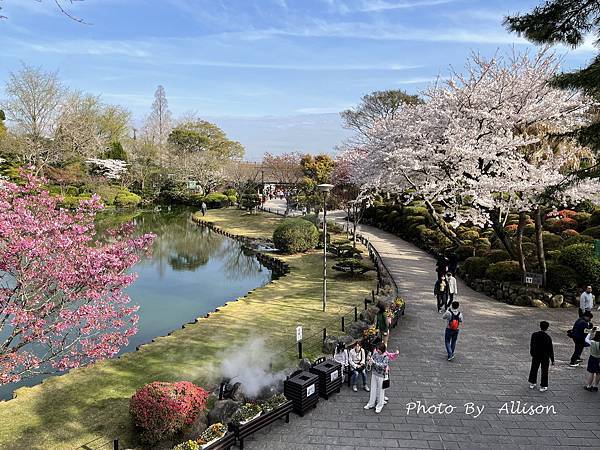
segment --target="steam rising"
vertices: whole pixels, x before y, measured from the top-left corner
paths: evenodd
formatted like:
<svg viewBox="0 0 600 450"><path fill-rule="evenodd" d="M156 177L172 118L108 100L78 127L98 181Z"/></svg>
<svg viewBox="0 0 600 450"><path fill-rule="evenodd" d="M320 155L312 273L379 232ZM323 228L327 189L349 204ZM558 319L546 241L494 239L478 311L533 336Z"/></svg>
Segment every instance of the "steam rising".
<svg viewBox="0 0 600 450"><path fill-rule="evenodd" d="M249 397L254 398L265 388L269 386L275 386L285 379L285 372L271 373L269 369L270 357L270 353L265 346L264 340L260 339L253 339L243 346L239 348L225 359L221 366L221 372L223 377L231 378L231 383L241 382L245 393Z"/></svg>

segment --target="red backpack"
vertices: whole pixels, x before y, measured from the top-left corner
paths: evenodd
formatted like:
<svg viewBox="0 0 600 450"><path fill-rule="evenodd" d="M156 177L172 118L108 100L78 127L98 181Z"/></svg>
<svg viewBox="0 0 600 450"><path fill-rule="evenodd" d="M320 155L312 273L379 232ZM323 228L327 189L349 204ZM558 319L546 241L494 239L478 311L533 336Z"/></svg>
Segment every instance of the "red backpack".
<svg viewBox="0 0 600 450"><path fill-rule="evenodd" d="M451 317L448 323L448 328L452 330L457 330L459 329L460 321L460 310L457 315L456 313L455 315L451 310Z"/></svg>

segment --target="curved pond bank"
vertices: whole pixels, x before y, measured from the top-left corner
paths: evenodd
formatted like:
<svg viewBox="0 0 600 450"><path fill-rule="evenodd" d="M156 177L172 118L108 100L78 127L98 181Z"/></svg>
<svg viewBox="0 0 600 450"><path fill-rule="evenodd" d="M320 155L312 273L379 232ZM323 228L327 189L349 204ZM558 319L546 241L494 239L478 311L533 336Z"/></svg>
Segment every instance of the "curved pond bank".
<svg viewBox="0 0 600 450"><path fill-rule="evenodd" d="M254 289L271 281L271 271L257 260L256 256L244 249L240 243L204 227L197 226L190 218L194 210L190 208L164 208L160 211L139 211L124 213L105 213L98 216L98 233L126 221L134 221L139 233L153 233L157 235L151 257L143 258L132 270L138 274L138 279L126 290L133 304L139 305L138 333L130 339L129 345L121 350L120 354L129 352L159 336L163 336L189 322L210 312L230 300L244 295ZM22 386L34 386L46 377L37 377L24 382L0 387L0 399L6 400L12 398L13 391Z"/></svg>

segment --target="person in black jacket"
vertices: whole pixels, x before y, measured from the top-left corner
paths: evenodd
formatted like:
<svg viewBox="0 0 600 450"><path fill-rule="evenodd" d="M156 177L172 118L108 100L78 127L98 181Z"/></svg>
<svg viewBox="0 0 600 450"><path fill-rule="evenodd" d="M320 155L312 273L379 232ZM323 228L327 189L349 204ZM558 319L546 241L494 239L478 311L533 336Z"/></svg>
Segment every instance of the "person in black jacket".
<svg viewBox="0 0 600 450"><path fill-rule="evenodd" d="M573 326L572 331L571 329L569 335L573 340L575 345L573 354L570 361L570 367L577 367L582 362L581 355L585 345L585 338L588 330L594 327L590 320L593 318L593 314L586 310L581 317L577 319Z"/></svg>
<svg viewBox="0 0 600 450"><path fill-rule="evenodd" d="M531 335L530 348L530 353L532 360L529 377L530 389L535 389L537 382L537 376L539 368L541 368L540 392L545 392L548 388L548 374L550 361L554 366L554 356L552 338L546 333L550 324L546 321L540 321L540 331L535 332Z"/></svg>

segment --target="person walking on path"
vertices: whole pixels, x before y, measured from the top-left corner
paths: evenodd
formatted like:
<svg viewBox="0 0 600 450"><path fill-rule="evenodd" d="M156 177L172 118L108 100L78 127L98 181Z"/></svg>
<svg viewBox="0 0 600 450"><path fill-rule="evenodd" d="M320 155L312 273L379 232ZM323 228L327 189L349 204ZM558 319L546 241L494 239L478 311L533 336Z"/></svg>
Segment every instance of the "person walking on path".
<svg viewBox="0 0 600 450"><path fill-rule="evenodd" d="M436 272L438 276L438 279L442 278L447 272L448 270L448 259L444 256L440 256L437 261L436 264Z"/></svg>
<svg viewBox="0 0 600 450"><path fill-rule="evenodd" d="M207 206L205 202L203 201L201 204L201 208L202 216L206 216L205 215L207 211Z"/></svg>
<svg viewBox="0 0 600 450"><path fill-rule="evenodd" d="M600 332L597 328L593 328L586 337L585 342L590 345L590 355L588 361L587 368L588 374L585 389L591 392L598 392L598 386L600 382Z"/></svg>
<svg viewBox="0 0 600 450"><path fill-rule="evenodd" d="M587 369L588 372L585 389L591 392L597 392L600 381L600 332L596 326L590 330L585 339L585 341L590 347L590 355L588 360Z"/></svg>
<svg viewBox="0 0 600 450"><path fill-rule="evenodd" d="M444 276L441 276L436 282L434 286L434 294L436 298L437 302L437 308L439 313L443 313L446 309L447 299L447 284L446 280Z"/></svg>
<svg viewBox="0 0 600 450"><path fill-rule="evenodd" d="M593 308L594 304L594 296L592 293L592 286L587 286L586 290L581 294L580 298L579 315L580 318L586 311L591 312Z"/></svg>
<svg viewBox="0 0 600 450"><path fill-rule="evenodd" d="M578 318L574 324L572 329L567 334L574 340L574 351L570 361L570 367L577 367L583 361L581 358L581 354L585 345L586 330L587 330L593 327L591 320L594 315L590 312L584 312L581 318Z"/></svg>
<svg viewBox="0 0 600 450"><path fill-rule="evenodd" d="M366 369L366 354L359 341L357 341L354 346L349 353L349 361L351 373L351 382L353 391L357 393L357 383L359 375L361 377L363 385L363 389L368 392L370 390L367 384Z"/></svg>
<svg viewBox="0 0 600 450"><path fill-rule="evenodd" d="M442 315L442 319L446 321L445 338L445 345L449 361L453 360L455 356L455 351L457 339L458 337L460 324L463 323L463 315L459 308L459 301L455 301L451 303L451 308Z"/></svg>
<svg viewBox="0 0 600 450"><path fill-rule="evenodd" d="M385 396L383 388L383 381L388 369L389 364L389 360L385 353L386 353L386 345L382 341L373 353L370 359L372 370L370 394L369 401L363 408L367 410L374 408L376 413L380 413L384 405L385 400Z"/></svg>
<svg viewBox="0 0 600 450"><path fill-rule="evenodd" d="M383 302L377 303L378 311L376 318L376 325L375 323L376 328L379 332L381 338L384 344L387 346L389 335L389 325L386 312L386 308Z"/></svg>
<svg viewBox="0 0 600 450"><path fill-rule="evenodd" d="M531 367L529 377L530 389L535 389L537 382L537 376L539 368L541 368L540 392L545 392L548 388L548 374L550 362L554 365L554 356L552 338L546 333L550 324L546 321L541 321L539 325L541 330L533 333L532 332L530 344L530 354L532 358Z"/></svg>
<svg viewBox="0 0 600 450"><path fill-rule="evenodd" d="M446 276L446 278L448 289L448 295L447 302L445 306L446 311L447 310L455 299L455 295L457 294L457 281L455 277L454 279L452 272L449 271Z"/></svg>

